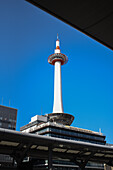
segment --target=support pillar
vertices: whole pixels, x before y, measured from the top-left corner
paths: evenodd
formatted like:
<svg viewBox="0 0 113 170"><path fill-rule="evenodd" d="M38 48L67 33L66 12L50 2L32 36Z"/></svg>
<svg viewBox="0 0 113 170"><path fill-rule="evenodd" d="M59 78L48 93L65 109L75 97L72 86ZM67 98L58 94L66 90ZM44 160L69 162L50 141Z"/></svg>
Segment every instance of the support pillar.
<svg viewBox="0 0 113 170"><path fill-rule="evenodd" d="M88 161L84 161L82 160L79 162L75 159L73 162L77 163L75 164L79 166L78 169L79 170L85 170L85 167Z"/></svg>
<svg viewBox="0 0 113 170"><path fill-rule="evenodd" d="M52 163L52 147L47 148L49 149L48 152L48 170L53 170Z"/></svg>
<svg viewBox="0 0 113 170"><path fill-rule="evenodd" d="M79 167L79 170L85 170L85 167Z"/></svg>

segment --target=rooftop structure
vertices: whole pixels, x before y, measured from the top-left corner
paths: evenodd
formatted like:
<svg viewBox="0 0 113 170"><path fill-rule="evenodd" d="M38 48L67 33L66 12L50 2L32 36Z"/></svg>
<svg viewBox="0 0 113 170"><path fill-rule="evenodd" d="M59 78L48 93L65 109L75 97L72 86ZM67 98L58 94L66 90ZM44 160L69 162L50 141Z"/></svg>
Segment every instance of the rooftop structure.
<svg viewBox="0 0 113 170"><path fill-rule="evenodd" d="M34 123L30 123L20 128L22 129L19 129L23 132L34 133L45 136L55 137L60 138L69 139L67 140L83 141L91 143L103 144L102 145L106 144L105 137L102 133L93 131L80 128L69 126L62 125L57 123L49 122L44 123L46 122L44 122L37 125L37 124L35 121Z"/></svg>
<svg viewBox="0 0 113 170"><path fill-rule="evenodd" d="M37 115L33 117L32 117L30 122L26 125L22 126L20 129L20 131L24 132L28 132L29 133L37 129L38 126L43 123L46 123L48 119L47 116L43 116Z"/></svg>
<svg viewBox="0 0 113 170"><path fill-rule="evenodd" d="M98 135L101 136L99 135L103 136L103 134L99 132L97 132L90 130L80 128L76 127L70 126L59 124L53 122L49 122L45 123L44 122L37 125L39 126L36 126L32 129L33 126L31 125L31 121L29 124L26 124L30 126L28 127L32 127L31 128L29 132L34 132L40 129L41 128L43 128L47 126L52 126L60 128L68 129L73 131L85 133L94 135ZM24 132L26 132L27 127L28 128L26 125L22 127L21 128L20 130Z"/></svg>

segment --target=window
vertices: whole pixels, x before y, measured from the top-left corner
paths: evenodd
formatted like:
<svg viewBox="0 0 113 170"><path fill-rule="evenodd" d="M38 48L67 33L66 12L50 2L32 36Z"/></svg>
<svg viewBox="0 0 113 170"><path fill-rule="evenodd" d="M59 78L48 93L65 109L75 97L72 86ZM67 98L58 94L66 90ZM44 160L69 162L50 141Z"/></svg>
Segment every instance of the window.
<svg viewBox="0 0 113 170"><path fill-rule="evenodd" d="M11 124L8 124L8 128L11 129Z"/></svg>

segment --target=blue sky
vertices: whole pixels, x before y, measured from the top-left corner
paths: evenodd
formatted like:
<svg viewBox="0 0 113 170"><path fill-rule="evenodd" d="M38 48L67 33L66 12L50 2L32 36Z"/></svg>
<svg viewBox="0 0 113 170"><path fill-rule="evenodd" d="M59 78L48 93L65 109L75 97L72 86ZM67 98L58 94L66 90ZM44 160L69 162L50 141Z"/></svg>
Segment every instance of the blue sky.
<svg viewBox="0 0 113 170"><path fill-rule="evenodd" d="M9 106L9 99L10 101L10 106L18 109L17 124L17 131L22 126L28 123L31 117L37 114L41 114L41 109L43 114L52 112L53 103L54 67L47 62L48 56L54 52L55 44L57 34L58 32L61 46L61 52L67 55L69 60L67 64L62 67L62 88L64 112L69 113L75 116L75 119L72 125L78 127L98 131L100 127L103 134L107 135L106 139L108 143L113 143L113 52L107 48L66 24L41 10L34 6L23 0L5 0L0 2L0 74L0 104L2 104L2 96L4 106Z"/></svg>

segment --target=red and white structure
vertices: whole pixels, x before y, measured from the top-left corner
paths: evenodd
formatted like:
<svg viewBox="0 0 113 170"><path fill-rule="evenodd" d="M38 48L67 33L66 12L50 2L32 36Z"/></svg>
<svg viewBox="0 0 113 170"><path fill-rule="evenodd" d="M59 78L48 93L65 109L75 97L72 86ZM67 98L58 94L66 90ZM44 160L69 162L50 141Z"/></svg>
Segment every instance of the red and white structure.
<svg viewBox="0 0 113 170"><path fill-rule="evenodd" d="M51 64L55 66L54 77L54 100L53 109L53 113L63 113L63 109L62 96L62 89L61 74L61 65L62 65L66 64L68 60L67 56L61 53L60 47L60 43L58 38L58 34L57 36L56 45L55 53L49 56L48 61Z"/></svg>
<svg viewBox="0 0 113 170"><path fill-rule="evenodd" d="M54 100L53 109L53 113L48 114L45 116L48 116L48 120L51 122L54 122L65 125L71 125L72 121L73 123L74 117L75 116L66 113L65 114L63 110L62 93L62 89L61 72L61 65L62 65L66 64L68 60L67 56L61 53L60 47L60 43L58 37L58 36L57 34L56 47L54 54L50 55L48 58L48 62L53 65L55 66L54 75Z"/></svg>

